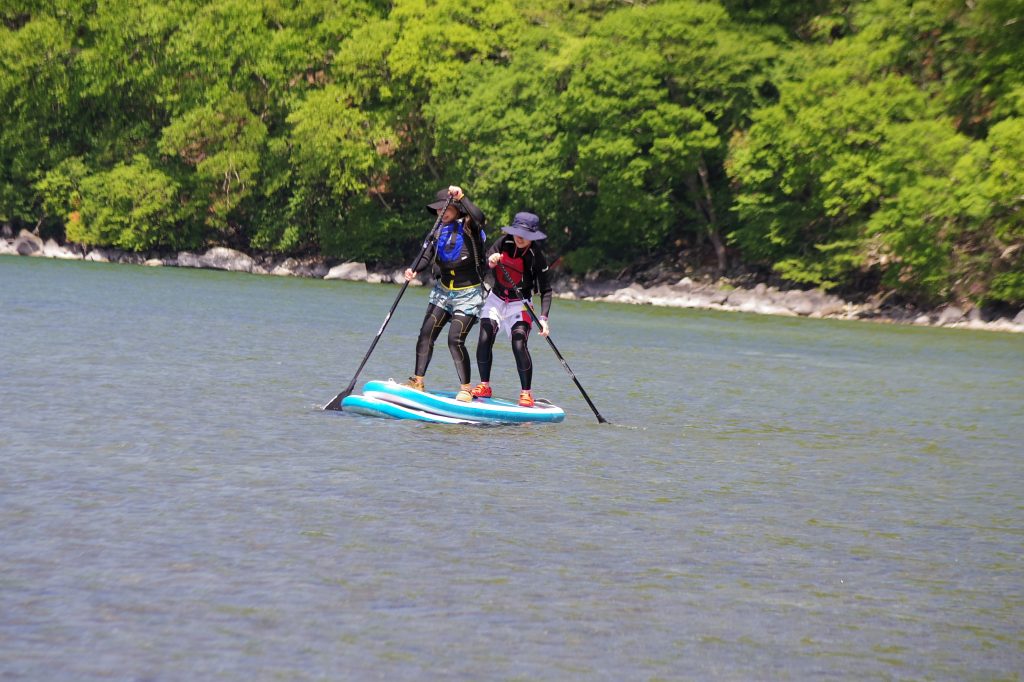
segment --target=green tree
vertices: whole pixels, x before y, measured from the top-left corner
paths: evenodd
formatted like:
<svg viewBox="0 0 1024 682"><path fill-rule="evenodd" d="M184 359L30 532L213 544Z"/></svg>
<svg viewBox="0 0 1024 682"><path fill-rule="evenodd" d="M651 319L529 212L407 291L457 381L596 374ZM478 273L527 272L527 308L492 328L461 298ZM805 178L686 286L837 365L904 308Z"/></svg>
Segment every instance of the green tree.
<svg viewBox="0 0 1024 682"><path fill-rule="evenodd" d="M134 251L163 247L179 248L197 245L197 235L182 231L176 211L178 188L170 177L152 166L145 155L137 155L129 163L119 164L109 171L95 173L80 179L80 212L68 223L68 239L82 244L109 245Z"/></svg>
<svg viewBox="0 0 1024 682"><path fill-rule="evenodd" d="M375 121L359 108L346 87L332 85L311 94L289 117L288 121L292 128L290 136L296 203L293 207L315 232L311 235L327 254L344 257L362 255L354 245L368 246L375 257L385 255L369 246L375 241L365 233L376 234L379 244L387 241L380 239L379 227L368 210L373 205L369 194L380 191L389 167L389 156L394 152L392 132L382 123Z"/></svg>
<svg viewBox="0 0 1024 682"><path fill-rule="evenodd" d="M767 79L767 69L777 53L771 44L755 36L742 34L719 5L683 0L611 12L598 23L582 48L565 92L561 114L575 155L574 174L575 200L586 205L590 214L586 229L589 242L624 259L665 250L688 239L699 244L707 240L714 248L720 272L728 265L721 231L729 194L722 168L728 136L746 121L747 111L759 100Z"/></svg>
<svg viewBox="0 0 1024 682"><path fill-rule="evenodd" d="M24 14L5 9L0 16L5 17L5 25L0 25L0 127L0 221L35 221L37 206L33 185L44 177L45 172L71 153L68 133L75 128L73 115L77 104L73 86L74 76L69 57L73 38L56 19L42 14L33 14L29 5Z"/></svg>
<svg viewBox="0 0 1024 682"><path fill-rule="evenodd" d="M467 65L462 77L455 82L449 97L433 99L423 110L436 129L433 153L450 171L452 177L468 183L494 227L508 224L516 210L531 210L542 217L545 231L556 246L574 221L570 191L571 171L567 162L570 154L566 133L559 121L561 105L558 96L567 68L559 64L557 45L572 41L565 36L554 36L549 29L529 29L521 38L519 47L508 55L507 62L490 61Z"/></svg>
<svg viewBox="0 0 1024 682"><path fill-rule="evenodd" d="M829 288L848 283L866 263L869 246L865 225L890 186L907 176L892 164L887 152L893 139L902 139L901 126L935 115L925 95L904 77L888 76L862 85L841 69L826 67L809 74L805 82L783 86L780 104L755 112L752 128L733 140L729 171L738 187L734 206L741 225L729 235L750 259L771 263L785 279Z"/></svg>
<svg viewBox="0 0 1024 682"><path fill-rule="evenodd" d="M909 131L908 138L902 146L905 164L920 168L916 176L901 184L871 220L870 229L879 236L887 259L885 283L931 305L952 299L969 305L994 302L1019 305L1024 303L1024 153L1024 119L1008 119L992 126L987 140L973 142L963 136L921 126Z"/></svg>
<svg viewBox="0 0 1024 682"><path fill-rule="evenodd" d="M189 209L182 213L204 220L213 233L228 241L237 241L238 230L232 223L233 213L252 193L260 172L260 161L267 138L267 128L247 107L244 98L237 94L231 94L213 105L199 107L177 117L163 132L160 143L160 152L178 158L181 162L194 169L193 173L183 176L187 182L191 199Z"/></svg>
<svg viewBox="0 0 1024 682"><path fill-rule="evenodd" d="M741 224L731 235L747 258L770 264L788 280L827 287L856 286L863 276L876 270L883 284L909 299L932 304L951 298L976 302L995 297L1003 301L1014 295L1017 268L1013 195L994 196L993 187L1015 187L1013 173L1002 172L998 181L990 182L989 141L974 143L956 130L964 119L947 116L942 108L954 100L935 96L937 79L956 70L953 56L936 37L962 32L964 18L944 0L916 3L912 13L893 0L877 0L857 6L848 17L853 32L822 48L806 47L791 51L788 79L782 84L779 104L754 112L754 125L733 140L728 168L737 188L734 207ZM1002 131L995 149L1013 159L1012 146ZM961 130L977 132L985 128L960 125Z"/></svg>

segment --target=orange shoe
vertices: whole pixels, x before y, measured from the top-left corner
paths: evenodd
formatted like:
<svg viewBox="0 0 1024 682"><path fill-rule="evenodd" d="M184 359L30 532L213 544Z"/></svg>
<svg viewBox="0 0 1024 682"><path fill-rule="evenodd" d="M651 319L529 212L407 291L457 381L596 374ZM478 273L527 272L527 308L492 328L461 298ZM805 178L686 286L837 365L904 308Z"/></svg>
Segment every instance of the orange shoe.
<svg viewBox="0 0 1024 682"><path fill-rule="evenodd" d="M528 407L534 407L535 402L531 392L527 390L523 390L520 394L518 402L519 406Z"/></svg>
<svg viewBox="0 0 1024 682"><path fill-rule="evenodd" d="M492 398L492 390L489 384L481 382L471 390L472 397L481 398Z"/></svg>
<svg viewBox="0 0 1024 682"><path fill-rule="evenodd" d="M473 398L470 389L469 384L461 385L459 390L455 396L455 400L462 402L471 402Z"/></svg>

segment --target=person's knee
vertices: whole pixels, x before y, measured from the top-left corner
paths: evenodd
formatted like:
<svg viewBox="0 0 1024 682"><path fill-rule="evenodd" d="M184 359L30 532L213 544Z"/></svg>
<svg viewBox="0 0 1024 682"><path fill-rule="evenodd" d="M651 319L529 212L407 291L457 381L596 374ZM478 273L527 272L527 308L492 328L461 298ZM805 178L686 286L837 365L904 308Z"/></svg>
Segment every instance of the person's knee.
<svg viewBox="0 0 1024 682"><path fill-rule="evenodd" d="M449 330L448 339L448 343L449 347L454 348L462 347L464 346L466 334L464 330L458 329L454 326Z"/></svg>

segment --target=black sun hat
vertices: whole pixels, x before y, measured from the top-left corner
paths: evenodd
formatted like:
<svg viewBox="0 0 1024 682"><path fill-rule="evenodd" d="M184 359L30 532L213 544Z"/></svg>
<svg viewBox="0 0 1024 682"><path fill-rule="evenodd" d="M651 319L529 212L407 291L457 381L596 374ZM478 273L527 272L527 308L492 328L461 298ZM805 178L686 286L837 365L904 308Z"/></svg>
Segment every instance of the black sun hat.
<svg viewBox="0 0 1024 682"><path fill-rule="evenodd" d="M426 210L432 214L436 214L436 211L445 207L448 202L449 196L448 189L445 188L437 191L435 201L426 205ZM460 214L465 214L461 201L457 201L453 198L451 203L460 211Z"/></svg>
<svg viewBox="0 0 1024 682"><path fill-rule="evenodd" d="M537 215L527 212L521 212L515 214L512 225L500 228L502 231L513 236L517 236L530 241L538 241L546 238L546 234L539 230L540 219Z"/></svg>

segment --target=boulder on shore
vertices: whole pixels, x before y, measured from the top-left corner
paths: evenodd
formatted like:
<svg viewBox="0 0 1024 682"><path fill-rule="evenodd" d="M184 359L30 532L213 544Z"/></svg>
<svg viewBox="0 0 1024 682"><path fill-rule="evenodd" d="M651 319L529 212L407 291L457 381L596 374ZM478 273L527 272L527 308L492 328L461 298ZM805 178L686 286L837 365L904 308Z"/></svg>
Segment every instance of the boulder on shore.
<svg viewBox="0 0 1024 682"><path fill-rule="evenodd" d="M327 280L367 281L367 269L365 263L357 262L346 262L331 268L323 278Z"/></svg>
<svg viewBox="0 0 1024 682"><path fill-rule="evenodd" d="M14 252L21 256L41 255L44 245L40 237L28 231L23 229L15 239L13 245Z"/></svg>
<svg viewBox="0 0 1024 682"><path fill-rule="evenodd" d="M199 268L204 267L200 261L200 257L193 253L188 251L182 251L177 254L176 261L177 267L184 267Z"/></svg>
<svg viewBox="0 0 1024 682"><path fill-rule="evenodd" d="M939 314L936 324L940 326L945 326L961 322L964 318L964 313L960 308L954 305L951 305L941 312Z"/></svg>
<svg viewBox="0 0 1024 682"><path fill-rule="evenodd" d="M252 273L255 263L254 259L248 255L236 250L224 247L212 247L199 258L202 267L231 271Z"/></svg>
<svg viewBox="0 0 1024 682"><path fill-rule="evenodd" d="M298 276L296 271L299 266L299 262L295 258L289 257L282 261L273 265L269 270L269 274L276 276Z"/></svg>
<svg viewBox="0 0 1024 682"><path fill-rule="evenodd" d="M84 257L80 254L64 246L58 244L53 238L46 240L43 246L42 257L71 260L79 260Z"/></svg>

